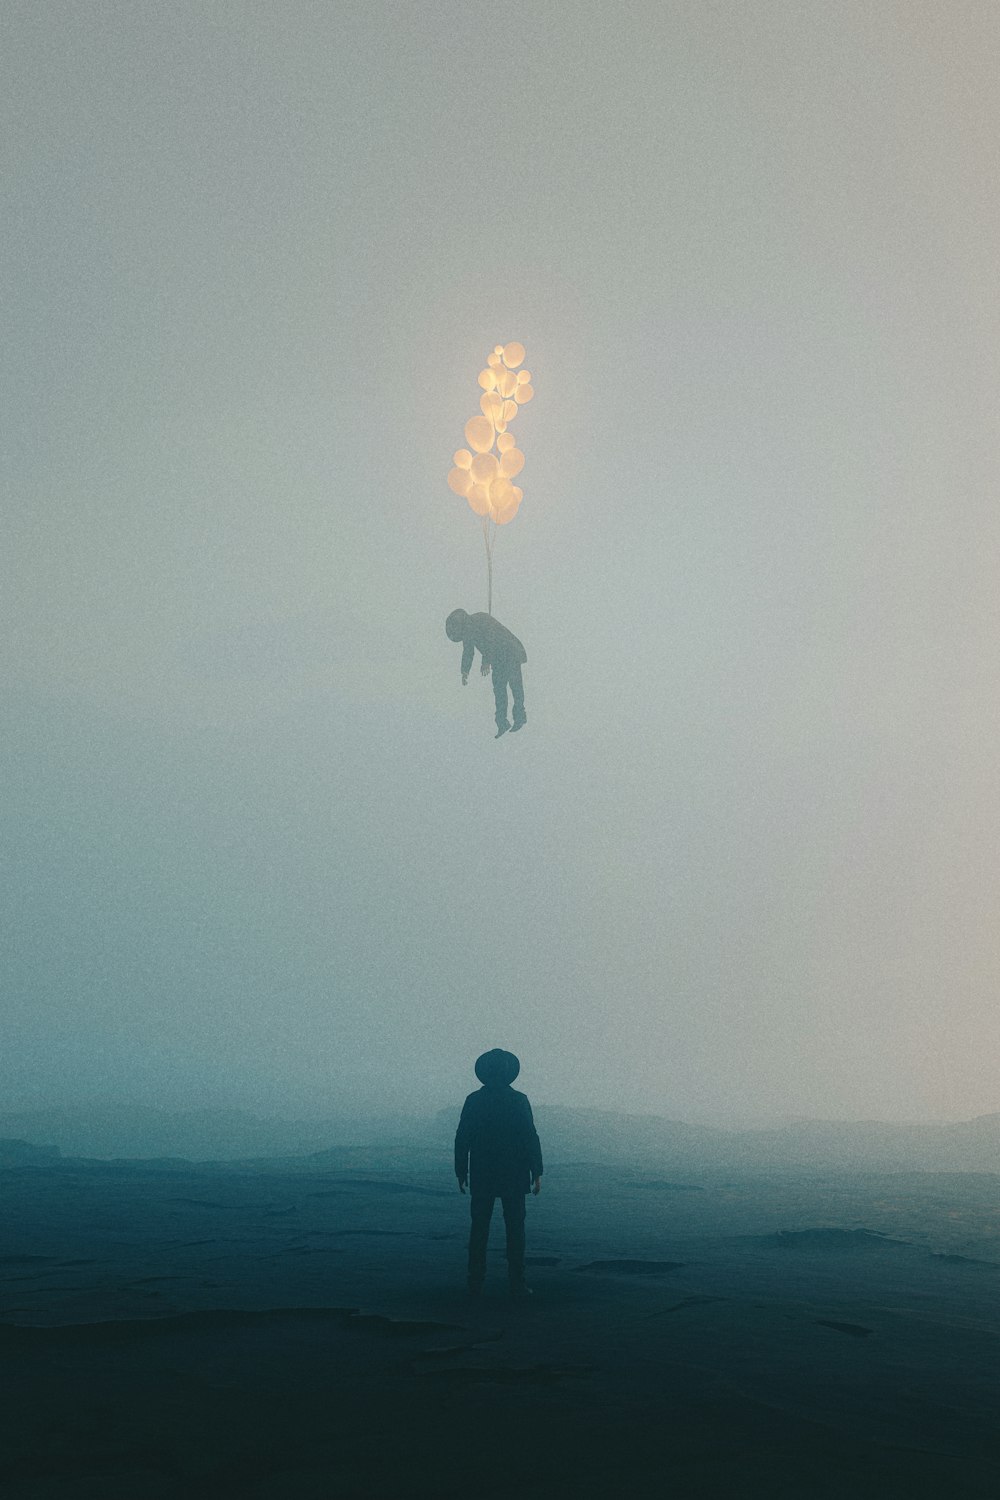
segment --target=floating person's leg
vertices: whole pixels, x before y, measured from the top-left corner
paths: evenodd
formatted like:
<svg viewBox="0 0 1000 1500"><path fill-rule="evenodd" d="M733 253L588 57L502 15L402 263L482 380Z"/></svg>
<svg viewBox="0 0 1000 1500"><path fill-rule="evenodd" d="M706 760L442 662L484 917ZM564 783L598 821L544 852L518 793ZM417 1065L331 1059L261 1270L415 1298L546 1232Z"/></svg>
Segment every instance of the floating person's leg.
<svg viewBox="0 0 1000 1500"><path fill-rule="evenodd" d="M495 1199L492 1195L478 1194L470 1196L471 1225L468 1248L468 1288L474 1294L478 1293L485 1279L488 1237Z"/></svg>
<svg viewBox="0 0 1000 1500"><path fill-rule="evenodd" d="M526 715L524 707L524 694L521 663L515 662L509 670L509 682L511 690L513 713L513 730L516 731L523 727L526 722Z"/></svg>
<svg viewBox="0 0 1000 1500"><path fill-rule="evenodd" d="M497 737L507 732L511 727L507 717L509 664L504 661L493 663L492 672L493 688L495 698Z"/></svg>

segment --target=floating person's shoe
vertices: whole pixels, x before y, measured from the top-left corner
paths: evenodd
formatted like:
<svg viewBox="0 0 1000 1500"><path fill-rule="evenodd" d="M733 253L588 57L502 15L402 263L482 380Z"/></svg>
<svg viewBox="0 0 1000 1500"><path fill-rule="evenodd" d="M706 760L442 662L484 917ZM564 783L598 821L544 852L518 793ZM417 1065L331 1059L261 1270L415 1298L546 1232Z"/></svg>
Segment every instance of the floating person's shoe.
<svg viewBox="0 0 1000 1500"><path fill-rule="evenodd" d="M512 726L512 731L515 732L523 728L527 721L526 718L526 713L519 716L515 715Z"/></svg>
<svg viewBox="0 0 1000 1500"><path fill-rule="evenodd" d="M498 724L496 738L500 737L511 729L511 726L509 722L504 721L502 724Z"/></svg>
<svg viewBox="0 0 1000 1500"><path fill-rule="evenodd" d="M533 1294L532 1289L525 1284L522 1280L515 1280L511 1279L509 1288L512 1299L522 1301L530 1298Z"/></svg>

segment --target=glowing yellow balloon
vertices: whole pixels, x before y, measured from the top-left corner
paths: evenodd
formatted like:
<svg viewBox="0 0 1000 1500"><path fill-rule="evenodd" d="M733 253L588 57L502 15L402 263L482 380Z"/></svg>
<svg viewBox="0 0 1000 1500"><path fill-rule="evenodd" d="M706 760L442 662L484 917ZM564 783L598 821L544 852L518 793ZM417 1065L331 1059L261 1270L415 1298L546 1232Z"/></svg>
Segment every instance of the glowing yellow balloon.
<svg viewBox="0 0 1000 1500"><path fill-rule="evenodd" d="M496 511L503 510L513 499L513 487L508 478L501 476L491 481L489 493L491 508Z"/></svg>
<svg viewBox="0 0 1000 1500"><path fill-rule="evenodd" d="M475 515L505 526L514 518L523 498L523 491L511 481L524 468L525 458L508 426L517 415L518 409L534 397L530 371L521 368L525 358L525 347L516 341L494 347L477 378L481 389L480 414L469 419L464 429L467 446L456 450L446 481L453 492L465 498ZM492 543L488 541L488 552L492 552Z"/></svg>
<svg viewBox="0 0 1000 1500"><path fill-rule="evenodd" d="M514 447L504 452L499 461L499 473L508 479L511 479L520 473L524 465L525 459L523 452Z"/></svg>
<svg viewBox="0 0 1000 1500"><path fill-rule="evenodd" d="M495 514L495 520L497 525L506 525L515 517L519 508L520 502L516 497L512 497L509 503L501 510Z"/></svg>
<svg viewBox="0 0 1000 1500"><path fill-rule="evenodd" d="M486 454L492 446L494 434L493 423L485 416L481 415L471 418L467 423L464 430L465 436L470 448L477 454Z"/></svg>
<svg viewBox="0 0 1000 1500"><path fill-rule="evenodd" d="M483 484L488 485L497 477L500 471L497 457L491 453L484 453L476 456L473 460L471 470L472 478L477 485Z"/></svg>

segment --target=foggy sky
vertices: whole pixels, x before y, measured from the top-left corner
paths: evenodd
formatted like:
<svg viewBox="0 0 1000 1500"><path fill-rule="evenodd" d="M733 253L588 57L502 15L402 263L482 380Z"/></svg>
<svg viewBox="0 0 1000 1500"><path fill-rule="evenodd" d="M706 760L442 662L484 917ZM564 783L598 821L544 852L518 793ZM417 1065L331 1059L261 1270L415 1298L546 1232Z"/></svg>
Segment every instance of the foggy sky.
<svg viewBox="0 0 1000 1500"><path fill-rule="evenodd" d="M460 0L339 3L7 3L2 41L4 283L3 390L3 1011L0 1092L8 1108L101 1098L295 1113L458 1104L485 1047L516 1050L531 1099L708 1119L784 1115L957 1118L1000 1109L997 744L1000 227L996 170L1000 12L993 3L568 3L501 8ZM464 690L444 615L487 605L478 522L444 482L490 348L522 340L537 396L518 418L525 502L497 540L494 612L526 642L527 730L494 743L490 687L475 674Z"/></svg>

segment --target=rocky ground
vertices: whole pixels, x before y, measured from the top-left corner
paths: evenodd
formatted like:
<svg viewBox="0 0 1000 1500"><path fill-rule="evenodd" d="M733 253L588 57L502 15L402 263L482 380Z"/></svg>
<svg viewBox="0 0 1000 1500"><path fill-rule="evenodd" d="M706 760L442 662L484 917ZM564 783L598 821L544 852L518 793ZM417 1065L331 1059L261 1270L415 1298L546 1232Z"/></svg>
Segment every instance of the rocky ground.
<svg viewBox="0 0 1000 1500"><path fill-rule="evenodd" d="M553 1164L528 1212L530 1303L515 1306L506 1296L500 1222L494 1226L493 1274L481 1303L465 1300L463 1261L468 1206L445 1169L358 1161L356 1153L338 1164L37 1161L0 1170L0 1367L3 1382L0 1490L7 1500L168 1500L235 1495L251 1500L327 1500L331 1497L568 1496L991 1497L1000 1491L1000 1177L987 1174L899 1174L859 1177L617 1175L585 1164Z"/></svg>

